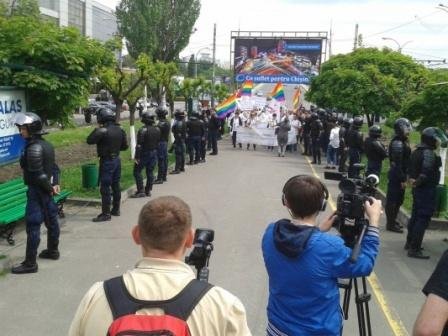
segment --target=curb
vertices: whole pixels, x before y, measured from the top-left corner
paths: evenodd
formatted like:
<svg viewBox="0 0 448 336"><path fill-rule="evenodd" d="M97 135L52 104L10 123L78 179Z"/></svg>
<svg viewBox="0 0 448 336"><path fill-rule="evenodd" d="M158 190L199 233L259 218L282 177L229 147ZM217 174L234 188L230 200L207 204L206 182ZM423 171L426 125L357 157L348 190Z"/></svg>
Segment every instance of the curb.
<svg viewBox="0 0 448 336"><path fill-rule="evenodd" d="M433 217L427 229L434 230L448 231L448 220ZM397 221L406 228L409 220L410 218L410 214L405 210L401 207L397 216ZM384 205L386 201L386 196L383 192L383 191L377 189L377 194L378 198L382 201Z"/></svg>
<svg viewBox="0 0 448 336"><path fill-rule="evenodd" d="M73 197L69 197L65 202L66 204L75 205L79 205L84 206L82 205L91 206L101 206L101 199L97 198L85 198ZM121 192L121 203L123 203L134 193L136 189L136 185L135 184L133 185L127 189Z"/></svg>

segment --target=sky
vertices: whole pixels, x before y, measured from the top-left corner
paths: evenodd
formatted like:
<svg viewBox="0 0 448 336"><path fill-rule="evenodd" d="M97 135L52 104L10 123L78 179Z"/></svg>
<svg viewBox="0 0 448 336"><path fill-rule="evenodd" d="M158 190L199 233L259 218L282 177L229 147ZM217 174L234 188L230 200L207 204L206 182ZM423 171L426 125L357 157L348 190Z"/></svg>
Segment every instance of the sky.
<svg viewBox="0 0 448 336"><path fill-rule="evenodd" d="M223 64L230 64L230 32L239 30L244 31L321 31L332 32L332 54L352 52L355 33L355 25L359 24L359 33L363 35L364 46L381 48L385 46L395 50L402 46L402 53L419 60L448 60L448 0L336 0L221 0L202 0L200 16L195 24L196 32L191 35L189 44L181 53L181 57L193 54L211 53L207 47L211 48L213 41L213 24L217 25L216 48L216 59ZM120 0L96 0L113 9ZM447 5L446 11L436 8L439 3Z"/></svg>

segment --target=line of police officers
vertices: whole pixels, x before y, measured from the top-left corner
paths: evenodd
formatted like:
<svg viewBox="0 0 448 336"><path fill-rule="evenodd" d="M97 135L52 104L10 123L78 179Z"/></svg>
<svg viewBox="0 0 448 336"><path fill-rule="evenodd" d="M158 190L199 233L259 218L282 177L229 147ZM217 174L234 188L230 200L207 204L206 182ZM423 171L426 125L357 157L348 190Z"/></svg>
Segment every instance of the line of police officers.
<svg viewBox="0 0 448 336"><path fill-rule="evenodd" d="M380 126L374 125L370 127L368 137L364 140L361 131L364 119L360 116L356 116L352 119L337 116L322 109L316 110L312 108L311 114L302 118L302 131L301 138L304 144L304 150L303 155L312 155L314 164L321 164L321 148L325 154L328 140L329 129L333 123L337 122L340 127L339 134L340 146L338 151L339 165L339 172L348 172L348 178L359 178L360 170L361 154L365 154L367 158L366 176L373 174L380 176L382 167L382 161L388 157L390 161L390 168L388 172L388 183L385 209L387 220L386 229L393 232L402 233L404 228L397 221L397 216L404 199L406 185L411 185L413 198L412 213L407 227L408 231L405 247L409 257L424 259L430 258L423 252L422 245L423 237L435 210L436 196L436 188L440 178L441 158L435 152L440 143L444 141L444 137L436 127L425 128L421 134L421 141L412 153L409 143L409 134L411 130L411 123L405 118L398 118L394 124L394 136L390 142L388 149L381 142L382 131ZM346 165L347 158L349 160L348 171Z"/></svg>

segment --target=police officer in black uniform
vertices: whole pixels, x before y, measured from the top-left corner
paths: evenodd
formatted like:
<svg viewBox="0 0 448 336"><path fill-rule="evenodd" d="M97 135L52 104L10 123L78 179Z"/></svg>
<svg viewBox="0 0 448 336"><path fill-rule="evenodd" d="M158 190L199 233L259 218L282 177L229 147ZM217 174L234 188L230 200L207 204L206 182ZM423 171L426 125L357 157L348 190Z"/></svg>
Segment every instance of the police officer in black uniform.
<svg viewBox="0 0 448 336"><path fill-rule="evenodd" d="M222 122L221 121L216 115L216 111L211 111L211 113L208 125L209 137L212 151L209 155L218 155L218 138L221 127Z"/></svg>
<svg viewBox="0 0 448 336"><path fill-rule="evenodd" d="M389 154L390 168L388 174L388 185L387 190L385 211L387 220L386 229L393 232L402 233L403 231L401 226L396 220L397 215L402 204L403 204L408 170L411 151L408 138L411 130L411 125L408 119L404 118L398 118L394 124L394 130L395 134L389 145Z"/></svg>
<svg viewBox="0 0 448 336"><path fill-rule="evenodd" d="M317 113L313 113L311 116L310 131L311 143L311 147L313 158L312 164L321 164L321 156L320 139L321 133L323 130L323 126L321 121L319 118Z"/></svg>
<svg viewBox="0 0 448 336"><path fill-rule="evenodd" d="M40 258L50 259L55 260L59 259L59 250L58 250L60 230L58 220L58 208L53 200L52 195L59 193L59 170L55 162L55 155L53 146L42 138L42 135L46 134L42 127L42 122L39 116L30 112L20 113L16 116L15 125L19 128L21 135L25 140L25 146L20 159L20 165L23 171L23 175L24 183L28 186L27 195L26 214L25 212L27 240L25 260L19 265L12 268L12 273L17 274L34 273L38 271L38 265L36 261L37 251L40 241L40 226L43 221L47 229L47 249L43 250L39 255Z"/></svg>
<svg viewBox="0 0 448 336"><path fill-rule="evenodd" d="M353 122L353 119L349 118L344 118L341 126L340 127L339 136L340 144L338 153L339 155L339 164L338 171L341 172L347 172L347 168L346 163L348 156L347 138L348 132Z"/></svg>
<svg viewBox="0 0 448 336"><path fill-rule="evenodd" d="M97 119L99 127L95 128L87 138L87 143L92 145L96 143L98 157L100 158L99 165L99 178L100 190L102 201L102 211L97 217L93 218L93 222L111 221L111 215L120 216L120 210L121 192L120 188L121 168L121 163L119 155L120 151L124 151L128 148L128 144L125 131L115 121L115 113L111 110L107 108L100 108L97 113ZM112 202L111 201L111 188L112 190ZM112 203L112 211L110 208Z"/></svg>
<svg viewBox="0 0 448 336"><path fill-rule="evenodd" d="M307 114L305 118L304 119L304 123L302 127L302 132L304 147L304 153L303 151L302 155L310 156L312 151L311 148L311 140L310 136L311 128L310 129L311 121L311 116Z"/></svg>
<svg viewBox="0 0 448 336"><path fill-rule="evenodd" d="M151 196L151 192L153 184L153 172L158 160L158 149L160 149L161 133L161 129L155 125L154 115L152 115L148 112L144 112L141 119L144 124L144 126L138 130L135 153L135 160L133 172L137 188L136 192L130 197L134 198L138 198L147 196ZM146 185L143 189L143 178L141 172L145 167L146 173Z"/></svg>
<svg viewBox="0 0 448 336"><path fill-rule="evenodd" d="M178 109L174 113L175 119L174 123L172 127L172 131L174 138L175 168L170 174L178 174L185 171L185 148L186 130L185 113Z"/></svg>
<svg viewBox="0 0 448 336"><path fill-rule="evenodd" d="M168 159L168 143L170 132L170 125L166 118L167 114L167 110L160 107L156 109L156 113L159 121L157 126L160 130L160 138L157 151L158 165L158 172L157 179L152 183L157 184L161 184L167 181Z"/></svg>
<svg viewBox="0 0 448 336"><path fill-rule="evenodd" d="M188 146L189 157L189 161L190 162L186 163L190 165L199 163L200 159L200 148L201 140L204 136L205 132L203 122L199 118L198 113L193 113L189 119L186 123L186 127Z"/></svg>
<svg viewBox="0 0 448 336"><path fill-rule="evenodd" d="M351 178L359 178L359 170L354 165L361 162L361 157L363 150L363 136L360 130L363 124L363 120L362 116L354 116L352 127L348 130L346 140L346 144L348 147L348 156L349 160L348 177Z"/></svg>
<svg viewBox="0 0 448 336"><path fill-rule="evenodd" d="M207 147L207 143L209 140L209 118L205 110L203 110L199 117L199 120L203 123L204 131L204 135L201 139L200 144L200 162L202 163L206 161L205 159L206 155Z"/></svg>
<svg viewBox="0 0 448 336"><path fill-rule="evenodd" d="M381 173L382 167L382 162L388 155L386 148L380 140L382 133L382 128L378 125L374 125L369 128L369 136L365 140L364 145L364 149L366 156L368 160L367 164L366 175L374 174L379 177Z"/></svg>
<svg viewBox="0 0 448 336"><path fill-rule="evenodd" d="M425 232L430 222L435 209L436 197L436 188L439 182L440 176L440 168L442 164L441 158L434 151L440 143L438 133L438 129L434 127L428 127L423 130L421 136L421 142L411 154L409 174L413 197L412 214L408 224L408 231L405 249L408 249L408 256L413 258L424 259L428 259L429 255L424 254L422 250L422 243Z"/></svg>

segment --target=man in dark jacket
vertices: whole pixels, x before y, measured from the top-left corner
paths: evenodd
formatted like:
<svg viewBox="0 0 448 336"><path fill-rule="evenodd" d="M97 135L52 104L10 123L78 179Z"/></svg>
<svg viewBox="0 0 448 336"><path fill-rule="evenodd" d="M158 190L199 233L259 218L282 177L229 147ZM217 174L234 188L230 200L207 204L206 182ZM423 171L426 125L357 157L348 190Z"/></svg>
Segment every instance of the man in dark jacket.
<svg viewBox="0 0 448 336"><path fill-rule="evenodd" d="M200 159L200 148L201 140L204 136L205 132L203 121L199 120L199 114L194 112L186 123L186 129L188 141L189 150L189 161L190 162L186 163L190 165L199 163Z"/></svg>
<svg viewBox="0 0 448 336"><path fill-rule="evenodd" d="M217 146L218 136L220 131L221 125L221 120L217 118L215 111L212 111L211 114L208 124L209 137L211 144L212 151L209 155L217 155L218 153L218 144Z"/></svg>
<svg viewBox="0 0 448 336"><path fill-rule="evenodd" d="M369 128L369 136L365 139L364 146L364 151L368 160L367 164L366 175L374 174L380 178L382 167L382 162L388 155L386 148L380 140L382 132L381 126L374 125Z"/></svg>
<svg viewBox="0 0 448 336"><path fill-rule="evenodd" d="M160 130L160 138L157 150L158 170L157 179L152 183L157 184L161 184L167 181L168 157L168 143L170 132L170 125L166 118L167 114L167 110L160 107L156 109L156 113L159 121L157 126Z"/></svg>
<svg viewBox="0 0 448 336"><path fill-rule="evenodd" d="M133 198L138 198L147 196L151 196L151 192L153 184L153 173L158 157L158 150L160 144L161 134L160 128L154 125L155 121L153 116L148 112L144 112L141 119L144 125L138 132L137 137L135 153L135 160L133 172L137 188L136 193L130 196ZM146 185L143 189L143 180L141 172L144 168L146 171Z"/></svg>
<svg viewBox="0 0 448 336"><path fill-rule="evenodd" d="M400 208L404 200L405 189L406 185L409 162L411 151L408 138L411 129L411 125L408 119L404 118L400 118L395 121L394 126L395 134L389 145L389 152L390 168L388 174L388 185L387 190L385 211L387 219L386 229L392 232L402 233L403 231L401 226L396 220Z"/></svg>
<svg viewBox="0 0 448 336"><path fill-rule="evenodd" d="M95 222L111 221L111 215L120 216L121 191L120 188L121 170L120 151L124 151L128 148L128 144L125 131L115 121L115 113L111 110L107 108L101 108L97 113L97 119L99 127L95 128L87 138L88 144L97 146L97 154L100 159L99 166L99 178L100 190L102 201L102 212L96 217L92 219ZM112 210L110 209L111 205L111 188L112 190Z"/></svg>
<svg viewBox="0 0 448 336"><path fill-rule="evenodd" d="M321 150L319 141L320 141L321 132L323 131L323 127L322 123L317 114L318 113L313 113L311 116L310 130L311 144L313 159L312 163L315 164L321 164Z"/></svg>
<svg viewBox="0 0 448 336"><path fill-rule="evenodd" d="M185 171L185 148L186 130L185 113L180 110L176 110L174 115L175 119L174 123L172 127L172 133L174 137L175 168L170 174L178 174Z"/></svg>
<svg viewBox="0 0 448 336"><path fill-rule="evenodd" d="M38 265L36 261L37 251L40 241L40 226L43 221L47 228L47 249L43 250L39 255L40 258L50 259L55 260L59 259L59 250L58 250L60 230L58 220L58 209L52 197L59 192L59 169L55 162L55 155L53 146L42 138L42 134L46 134L42 127L42 122L39 116L30 112L17 114L15 124L19 128L21 136L25 139L25 146L20 159L20 165L23 171L23 177L24 183L28 186L27 197L27 203L25 213L27 238L26 245L26 253L25 260L20 264L12 268L12 273L17 274L34 273L38 271Z"/></svg>
<svg viewBox="0 0 448 336"><path fill-rule="evenodd" d="M320 212L324 211L328 192L325 186L314 176L298 175L288 180L283 187L282 202L292 216L291 220L283 219L269 225L264 234L262 241L262 252L269 279L268 320L267 335L316 335L341 336L342 320L338 283L338 278L351 278L369 275L373 269L375 259L379 250L379 225L381 210L381 202L372 198L371 203L365 202L365 213L370 220L370 224L362 241L359 256L355 262L350 261L352 250L346 246L342 237L326 233L331 227L335 219L334 215L318 226L316 218Z"/></svg>
<svg viewBox="0 0 448 336"><path fill-rule="evenodd" d="M347 168L346 163L348 155L347 137L348 131L353 123L353 119L345 118L344 117L342 124L340 128L339 135L340 144L339 149L339 166L338 171L341 172L347 172Z"/></svg>
<svg viewBox="0 0 448 336"><path fill-rule="evenodd" d="M352 127L348 130L346 139L348 148L348 156L349 160L348 175L349 178L359 178L359 169L356 168L355 165L361 162L361 157L363 150L363 136L360 130L363 124L363 120L362 116L354 116Z"/></svg>
<svg viewBox="0 0 448 336"><path fill-rule="evenodd" d="M421 142L411 154L409 174L410 182L413 188L412 192L413 196L412 214L408 224L408 231L405 249L408 249L408 256L413 258L424 259L428 259L429 255L423 253L422 248L422 243L424 235L435 209L436 201L436 188L440 179L440 168L442 164L441 158L433 151L440 145L441 139L438 128L432 127L428 127L422 131L421 138Z"/></svg>

